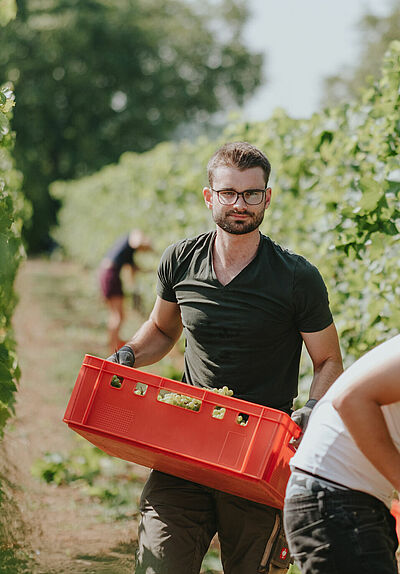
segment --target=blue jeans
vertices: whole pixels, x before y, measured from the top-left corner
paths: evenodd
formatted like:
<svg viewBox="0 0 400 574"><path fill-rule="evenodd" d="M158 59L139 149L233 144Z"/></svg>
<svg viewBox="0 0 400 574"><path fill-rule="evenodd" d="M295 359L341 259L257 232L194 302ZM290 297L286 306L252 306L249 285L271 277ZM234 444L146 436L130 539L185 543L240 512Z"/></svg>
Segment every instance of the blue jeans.
<svg viewBox="0 0 400 574"><path fill-rule="evenodd" d="M357 573L368 574L398 574L395 554L398 544L395 527L395 520L385 505L373 496L358 491L326 488L314 485L308 494L299 494L286 499L284 510L284 527L291 554L303 574L353 574Z"/></svg>

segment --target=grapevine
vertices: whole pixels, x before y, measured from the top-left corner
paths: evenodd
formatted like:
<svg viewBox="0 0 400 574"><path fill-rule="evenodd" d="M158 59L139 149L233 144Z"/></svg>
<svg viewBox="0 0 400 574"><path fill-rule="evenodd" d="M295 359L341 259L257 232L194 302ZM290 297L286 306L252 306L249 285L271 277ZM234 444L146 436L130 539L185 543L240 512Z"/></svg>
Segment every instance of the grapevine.
<svg viewBox="0 0 400 574"><path fill-rule="evenodd" d="M27 205L21 193L22 174L15 170L13 156L14 134L11 128L11 111L14 105L14 95L9 87L2 86L0 90L0 252L1 256L0 273L0 407L0 439L2 438L6 422L14 412L15 396L20 375L16 352L16 345L12 325L12 318L17 302L14 284L19 265L25 256L21 236L21 230L23 218L28 216Z"/></svg>
<svg viewBox="0 0 400 574"><path fill-rule="evenodd" d="M119 162L79 181L53 183L50 193L62 203L55 237L69 256L94 269L108 247L117 237L121 228L130 229L132 219L139 211L142 227L153 231L154 253L146 254L145 268L156 268L164 248L181 238L188 237L210 230L210 220L201 195L207 162L218 146L228 141L247 140L266 152L273 166L274 201L260 230L281 245L304 256L319 269L327 285L331 306L347 361L356 357L397 332L400 319L399 305L398 252L400 225L400 173L398 167L398 154L400 143L399 114L400 42L394 42L386 55L382 70L382 78L367 90L359 101L322 111L307 119L292 119L282 110L277 110L266 122L230 124L217 140L200 139L190 143L165 142L142 154L125 153ZM144 310L150 312L154 302L155 274L143 274L137 278L137 287L143 295ZM304 362L300 378L305 394L309 383L311 368Z"/></svg>

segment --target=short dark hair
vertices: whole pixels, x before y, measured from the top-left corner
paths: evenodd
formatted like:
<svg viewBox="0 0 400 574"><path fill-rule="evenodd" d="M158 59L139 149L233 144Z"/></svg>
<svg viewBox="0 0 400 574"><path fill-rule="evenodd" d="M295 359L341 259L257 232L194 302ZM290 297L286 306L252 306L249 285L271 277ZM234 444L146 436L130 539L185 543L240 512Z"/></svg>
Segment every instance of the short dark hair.
<svg viewBox="0 0 400 574"><path fill-rule="evenodd" d="M209 184L213 186L213 178L215 169L221 166L234 167L240 170L243 170L255 167L260 167L264 170L265 184L267 186L271 170L271 165L264 153L254 146L247 142L238 141L240 142L229 142L225 144L216 151L208 162L207 169Z"/></svg>

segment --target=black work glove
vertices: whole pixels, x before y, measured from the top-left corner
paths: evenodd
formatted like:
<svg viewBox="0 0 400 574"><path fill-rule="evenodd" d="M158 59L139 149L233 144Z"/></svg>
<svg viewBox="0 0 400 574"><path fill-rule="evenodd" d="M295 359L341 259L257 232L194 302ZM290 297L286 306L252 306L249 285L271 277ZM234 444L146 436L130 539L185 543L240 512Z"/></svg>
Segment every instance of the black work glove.
<svg viewBox="0 0 400 574"><path fill-rule="evenodd" d="M133 351L131 347L127 345L124 345L118 350L105 360L112 362L120 364L131 367L133 367L135 362L135 356Z"/></svg>
<svg viewBox="0 0 400 574"><path fill-rule="evenodd" d="M297 448L300 443L308 424L309 418L313 409L315 405L318 401L315 399L309 399L304 406L294 411L291 416L292 420L301 428L302 432L298 439L292 439L291 444Z"/></svg>

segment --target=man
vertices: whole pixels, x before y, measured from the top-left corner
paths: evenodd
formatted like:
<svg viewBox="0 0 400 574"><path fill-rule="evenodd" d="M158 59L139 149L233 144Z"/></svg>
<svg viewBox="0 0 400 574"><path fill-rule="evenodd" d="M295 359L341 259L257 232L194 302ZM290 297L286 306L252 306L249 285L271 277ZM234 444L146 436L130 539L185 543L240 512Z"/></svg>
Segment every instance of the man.
<svg viewBox="0 0 400 574"><path fill-rule="evenodd" d="M312 406L325 392L342 370L338 339L329 308L326 288L318 271L302 257L286 251L261 234L259 228L271 200L271 189L267 186L270 173L270 163L261 151L245 142L225 144L214 154L208 165L209 186L203 189L204 200L216 224L216 230L172 245L163 253L158 272L157 300L149 319L126 345L112 359L137 367L153 364L167 354L178 340L183 328L186 339L184 381L193 385L219 388L225 385L234 391L233 396L289 412L297 392L300 351L304 341L314 365L314 376L310 393L311 402L297 413L296 419L305 424ZM198 574L204 556L215 533L219 536L223 566L225 574L249 574L259 572L286 572L288 564L279 558L279 537L281 530L281 511L158 472L153 471L142 494L137 574Z"/></svg>
<svg viewBox="0 0 400 574"><path fill-rule="evenodd" d="M151 250L151 245L149 240L139 229L134 229L128 234L121 237L115 242L102 261L100 266L99 279L101 291L109 311L108 324L108 344L112 353L124 343L120 338L120 331L124 317L124 296L121 278L121 268L127 265L131 268L133 278L138 269L134 259L135 253L139 251L147 251Z"/></svg>
<svg viewBox="0 0 400 574"><path fill-rule="evenodd" d="M314 410L304 437L297 452L291 460L292 474L287 487L284 513L285 527L290 549L303 574L353 574L358 571L367 574L398 574L395 555L398 544L394 519L389 510L394 490L400 491L400 334L377 347L356 362L340 376Z"/></svg>

